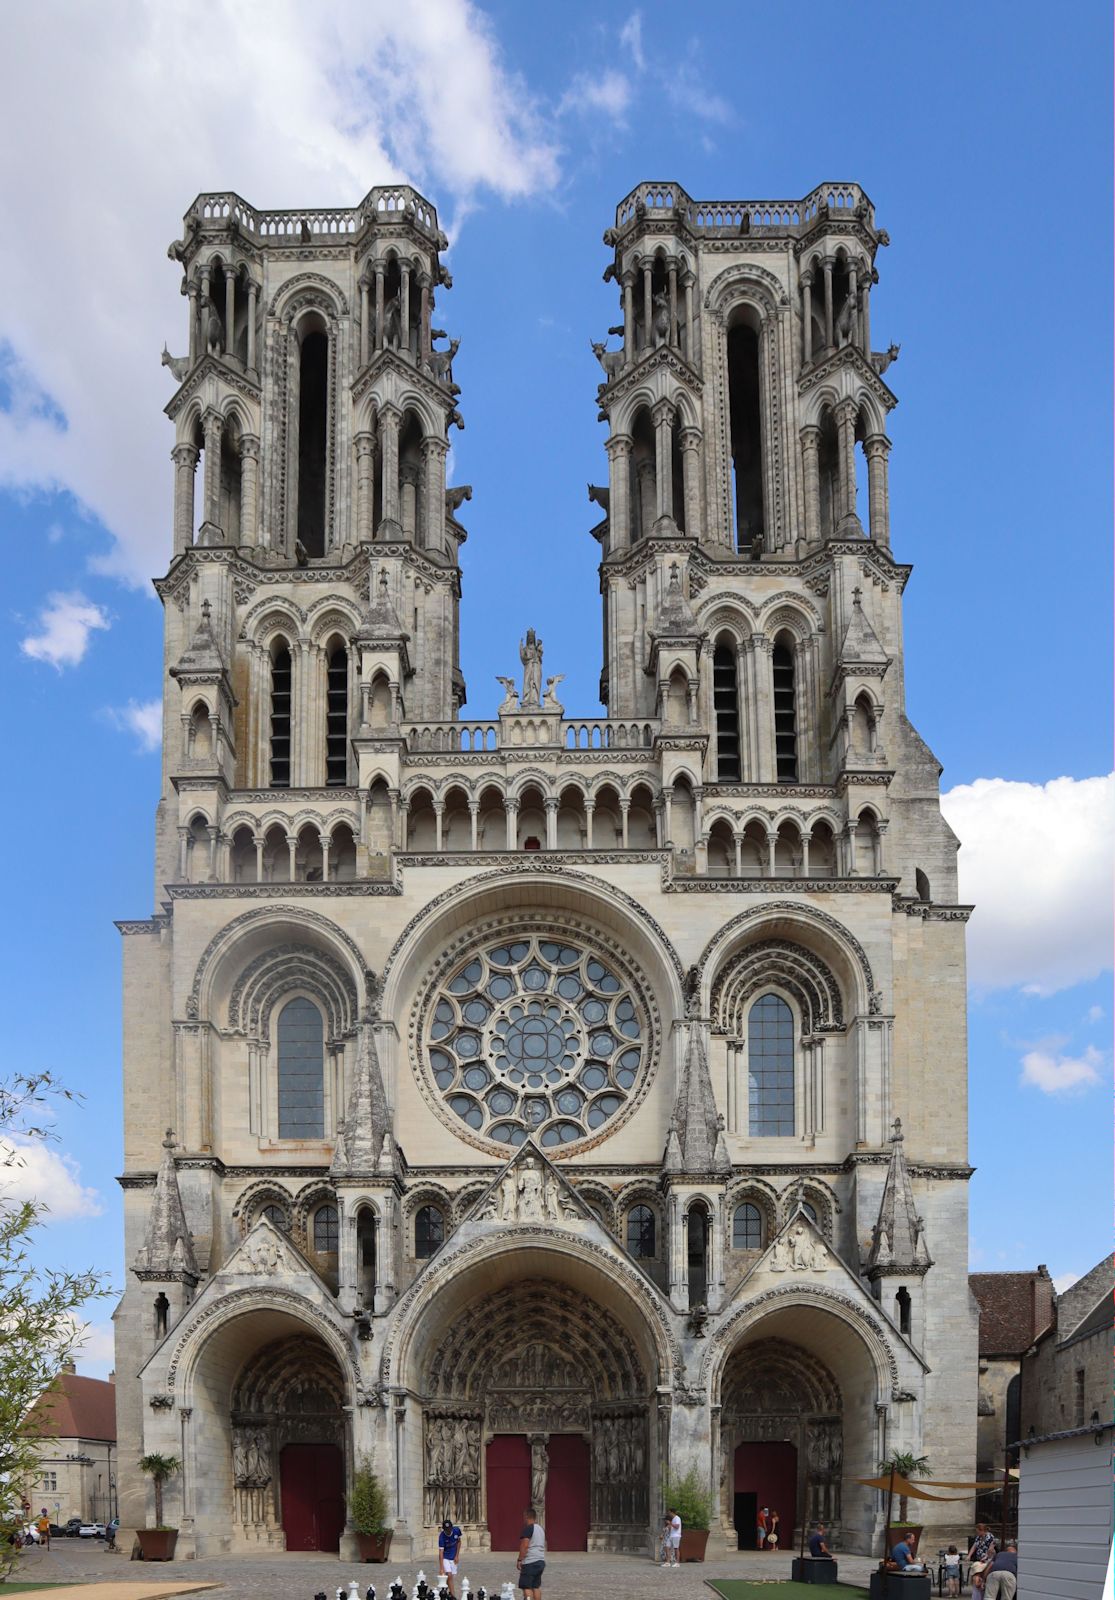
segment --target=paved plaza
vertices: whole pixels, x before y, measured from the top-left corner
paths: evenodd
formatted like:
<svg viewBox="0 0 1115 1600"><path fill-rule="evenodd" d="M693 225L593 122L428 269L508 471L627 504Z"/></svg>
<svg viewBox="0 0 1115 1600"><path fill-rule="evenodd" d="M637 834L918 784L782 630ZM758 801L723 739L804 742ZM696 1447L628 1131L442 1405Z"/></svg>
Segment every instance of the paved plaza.
<svg viewBox="0 0 1115 1600"><path fill-rule="evenodd" d="M222 1593L246 1600L311 1600L321 1589L333 1600L338 1585L357 1577L362 1595L373 1583L381 1600L397 1575L411 1591L420 1566L430 1578L436 1573L436 1557L409 1564L362 1565L339 1562L335 1557L312 1554L213 1557L160 1565L158 1571L104 1550L103 1545L57 1541L50 1552L30 1551L19 1568L18 1581L68 1582L99 1587L111 1579L113 1587L104 1600L151 1600L157 1595L187 1592L183 1586L218 1584ZM646 1600L661 1591L680 1600L712 1600L707 1581L721 1577L789 1579L792 1555L738 1552L664 1571L644 1557L621 1554L556 1553L549 1559L543 1580L547 1600L576 1600L597 1596L611 1600ZM461 1568L475 1590L481 1585L498 1594L501 1583L516 1576L513 1554L466 1553ZM865 1584L876 1559L864 1556L839 1556L841 1581Z"/></svg>

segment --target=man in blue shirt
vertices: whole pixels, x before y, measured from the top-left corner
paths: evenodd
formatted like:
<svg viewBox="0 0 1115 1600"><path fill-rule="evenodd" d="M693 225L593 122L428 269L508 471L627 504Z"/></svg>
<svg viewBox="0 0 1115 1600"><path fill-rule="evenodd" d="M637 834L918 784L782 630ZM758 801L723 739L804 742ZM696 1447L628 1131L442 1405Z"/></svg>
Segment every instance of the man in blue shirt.
<svg viewBox="0 0 1115 1600"><path fill-rule="evenodd" d="M996 1555L985 1581L985 1600L1014 1600L1017 1593L1017 1545L1015 1541L1007 1541L1003 1551Z"/></svg>
<svg viewBox="0 0 1115 1600"><path fill-rule="evenodd" d="M820 1521L809 1541L809 1553L812 1558L828 1558L831 1554L825 1538L825 1525Z"/></svg>
<svg viewBox="0 0 1115 1600"><path fill-rule="evenodd" d="M919 1572L925 1572L924 1564L916 1559L916 1552L917 1540L915 1534L908 1539L904 1537L892 1548L891 1556L900 1571Z"/></svg>
<svg viewBox="0 0 1115 1600"><path fill-rule="evenodd" d="M462 1529L455 1525L450 1518L444 1518L438 1539L439 1561L439 1572L445 1579L449 1594L456 1599L455 1578L458 1568L458 1561L462 1540Z"/></svg>

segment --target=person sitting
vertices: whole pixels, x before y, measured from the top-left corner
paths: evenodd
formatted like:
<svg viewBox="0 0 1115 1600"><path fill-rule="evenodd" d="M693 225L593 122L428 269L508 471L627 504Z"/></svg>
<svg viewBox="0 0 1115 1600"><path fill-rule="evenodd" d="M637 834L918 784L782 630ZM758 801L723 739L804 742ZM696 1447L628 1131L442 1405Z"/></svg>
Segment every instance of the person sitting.
<svg viewBox="0 0 1115 1600"><path fill-rule="evenodd" d="M997 1554L985 1578L985 1600L1014 1600L1017 1593L1017 1541L1008 1540L1003 1550Z"/></svg>
<svg viewBox="0 0 1115 1600"><path fill-rule="evenodd" d="M891 1557L900 1572L922 1573L926 1570L924 1564L917 1559L917 1534L902 1537L892 1548Z"/></svg>
<svg viewBox="0 0 1115 1600"><path fill-rule="evenodd" d="M825 1536L825 1525L822 1521L818 1523L809 1541L809 1555L814 1558L831 1558L831 1552L827 1544Z"/></svg>

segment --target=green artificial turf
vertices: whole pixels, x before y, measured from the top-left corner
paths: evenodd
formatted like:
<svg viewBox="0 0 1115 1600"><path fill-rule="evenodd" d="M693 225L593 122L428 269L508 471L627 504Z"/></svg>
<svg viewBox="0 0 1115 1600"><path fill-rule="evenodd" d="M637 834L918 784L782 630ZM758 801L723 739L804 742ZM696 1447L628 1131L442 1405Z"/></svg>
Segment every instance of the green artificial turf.
<svg viewBox="0 0 1115 1600"><path fill-rule="evenodd" d="M725 1600L808 1600L812 1596L816 1600L868 1600L868 1589L841 1584L829 1585L802 1584L789 1581L751 1581L740 1579L705 1580Z"/></svg>

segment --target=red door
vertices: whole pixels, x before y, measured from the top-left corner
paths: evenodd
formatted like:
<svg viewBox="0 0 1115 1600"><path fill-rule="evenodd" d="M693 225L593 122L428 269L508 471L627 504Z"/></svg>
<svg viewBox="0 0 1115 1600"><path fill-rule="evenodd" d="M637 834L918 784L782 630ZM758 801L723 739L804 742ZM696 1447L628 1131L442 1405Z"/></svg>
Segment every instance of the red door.
<svg viewBox="0 0 1115 1600"><path fill-rule="evenodd" d="M766 1507L779 1513L779 1550L793 1549L797 1496L797 1451L794 1445L786 1441L742 1443L735 1452L735 1493L755 1493L758 1508Z"/></svg>
<svg viewBox="0 0 1115 1600"><path fill-rule="evenodd" d="M280 1457L280 1479L282 1523L288 1551L338 1551L345 1520L343 1453L337 1445L285 1445Z"/></svg>
<svg viewBox="0 0 1115 1600"><path fill-rule="evenodd" d="M530 1446L526 1435L494 1435L486 1450L487 1513L492 1551L518 1551L525 1511L530 1504L531 1486Z"/></svg>
<svg viewBox="0 0 1115 1600"><path fill-rule="evenodd" d="M550 1434L548 1442L548 1472L543 1520L548 1549L555 1551L586 1551L590 1517L590 1500L589 1495L590 1465L589 1446L582 1436L571 1434Z"/></svg>

